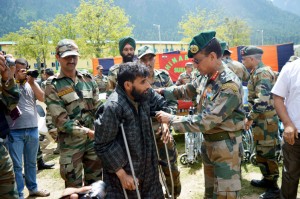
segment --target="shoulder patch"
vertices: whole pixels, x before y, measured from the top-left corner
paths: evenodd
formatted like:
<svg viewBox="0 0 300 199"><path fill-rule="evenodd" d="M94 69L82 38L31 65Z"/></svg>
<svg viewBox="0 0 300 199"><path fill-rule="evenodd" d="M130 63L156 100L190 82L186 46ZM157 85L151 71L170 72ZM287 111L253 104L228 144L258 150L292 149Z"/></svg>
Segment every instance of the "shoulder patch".
<svg viewBox="0 0 300 199"><path fill-rule="evenodd" d="M229 89L233 91L234 93L238 93L239 89L239 88L236 84L232 82L227 82L229 83L226 83L221 86L221 90L224 90Z"/></svg>
<svg viewBox="0 0 300 199"><path fill-rule="evenodd" d="M50 85L53 81L57 79L57 77L55 76L50 76L46 81L46 85Z"/></svg>

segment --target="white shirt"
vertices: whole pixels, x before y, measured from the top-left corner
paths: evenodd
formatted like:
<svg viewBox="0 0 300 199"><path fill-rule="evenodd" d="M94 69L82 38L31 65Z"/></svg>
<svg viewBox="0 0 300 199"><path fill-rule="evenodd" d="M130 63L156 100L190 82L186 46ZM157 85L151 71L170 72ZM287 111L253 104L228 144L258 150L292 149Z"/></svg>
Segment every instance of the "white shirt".
<svg viewBox="0 0 300 199"><path fill-rule="evenodd" d="M300 59L297 60L290 63L288 63L283 67L275 84L271 92L275 94L284 98L285 98L285 103L287 110L289 116L293 123L296 127L299 133L300 131Z"/></svg>

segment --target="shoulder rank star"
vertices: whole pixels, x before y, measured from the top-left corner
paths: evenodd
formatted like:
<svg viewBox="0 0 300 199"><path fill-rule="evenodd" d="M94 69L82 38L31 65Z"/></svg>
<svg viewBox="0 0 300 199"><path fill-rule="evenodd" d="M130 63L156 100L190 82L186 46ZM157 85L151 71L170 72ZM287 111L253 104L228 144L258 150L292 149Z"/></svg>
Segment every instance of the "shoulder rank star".
<svg viewBox="0 0 300 199"><path fill-rule="evenodd" d="M196 45L191 45L190 47L190 51L194 54L198 52L199 50L198 46Z"/></svg>

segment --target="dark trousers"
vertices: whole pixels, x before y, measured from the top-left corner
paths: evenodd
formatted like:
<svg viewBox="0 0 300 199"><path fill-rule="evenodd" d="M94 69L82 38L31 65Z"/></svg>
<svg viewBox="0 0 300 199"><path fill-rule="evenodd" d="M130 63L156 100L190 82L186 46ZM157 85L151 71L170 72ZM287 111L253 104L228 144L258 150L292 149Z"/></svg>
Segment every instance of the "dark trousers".
<svg viewBox="0 0 300 199"><path fill-rule="evenodd" d="M282 179L281 194L281 198L284 199L296 199L297 197L297 192L300 174L300 138L295 140L295 144L293 145L287 144L289 143L284 143L282 148L283 152L283 158L284 156L283 164Z"/></svg>

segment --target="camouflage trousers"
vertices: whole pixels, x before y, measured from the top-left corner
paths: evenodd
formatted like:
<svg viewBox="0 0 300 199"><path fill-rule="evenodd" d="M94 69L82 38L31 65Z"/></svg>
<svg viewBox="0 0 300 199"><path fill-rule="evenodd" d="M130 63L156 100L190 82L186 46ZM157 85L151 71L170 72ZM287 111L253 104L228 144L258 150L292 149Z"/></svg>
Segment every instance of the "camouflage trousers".
<svg viewBox="0 0 300 199"><path fill-rule="evenodd" d="M201 150L201 154L204 166L205 184L205 192L204 199L232 199L239 198L239 192L241 189L241 161L243 153L242 136L238 136L230 139L223 140L219 141L215 141L211 142L207 141L202 142Z"/></svg>
<svg viewBox="0 0 300 199"><path fill-rule="evenodd" d="M254 125L253 126L253 132L254 138L256 145L256 160L262 174L264 178L268 180L275 181L278 179L279 175L279 170L278 163L276 159L276 151L278 131L278 120L277 116L272 118L262 119L256 120Z"/></svg>
<svg viewBox="0 0 300 199"><path fill-rule="evenodd" d="M173 138L173 141L167 143L168 154L169 156L171 166L171 170L173 179L174 187L174 196L177 197L179 196L181 191L180 172L178 168L177 162L178 152L177 152L175 140ZM166 181L170 195L172 190L172 185L170 173L168 165L167 157L165 147L163 142L160 138L160 136L156 136L156 140L159 154L161 162L162 170L166 178Z"/></svg>
<svg viewBox="0 0 300 199"><path fill-rule="evenodd" d="M12 161L7 150L2 142L0 140L0 198L3 199L15 199L19 198L16 185L15 178Z"/></svg>
<svg viewBox="0 0 300 199"><path fill-rule="evenodd" d="M102 165L100 160L97 156L94 149L94 141L90 140L86 135L80 137L63 134L64 135L59 135L60 149L60 161L59 159L60 167L60 173L61 177L65 180L65 187L80 187L84 185L86 186L91 184L96 181L101 180L102 176Z"/></svg>

